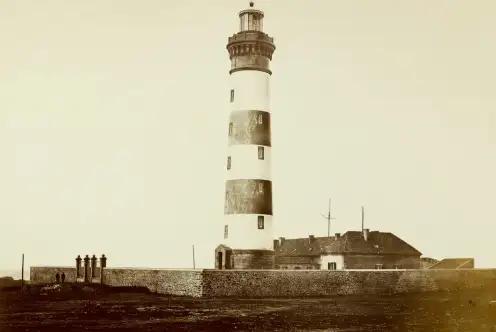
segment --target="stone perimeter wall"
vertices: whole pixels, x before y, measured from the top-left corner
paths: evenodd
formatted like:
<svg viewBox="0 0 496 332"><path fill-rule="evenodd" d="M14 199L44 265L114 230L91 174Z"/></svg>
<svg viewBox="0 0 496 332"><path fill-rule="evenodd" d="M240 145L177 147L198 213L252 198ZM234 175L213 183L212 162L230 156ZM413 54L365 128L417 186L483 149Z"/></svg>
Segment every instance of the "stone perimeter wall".
<svg viewBox="0 0 496 332"><path fill-rule="evenodd" d="M162 294L168 294L172 295L202 297L202 269L183 270L177 269L137 269L115 268L104 268L104 276L105 284L112 286L142 286L147 287L150 291Z"/></svg>
<svg viewBox="0 0 496 332"><path fill-rule="evenodd" d="M390 294L410 292L445 291L454 291L468 288L473 289L496 284L496 269L469 269L465 270L326 270L299 270L295 271L285 270L204 270L202 282L203 296L226 297L312 297L340 295L379 294Z"/></svg>
<svg viewBox="0 0 496 332"><path fill-rule="evenodd" d="M46 267L30 267L30 282L38 284L45 283L52 283L56 281L55 276L58 272L60 274L64 273L66 277L65 282L76 282L76 267Z"/></svg>
<svg viewBox="0 0 496 332"><path fill-rule="evenodd" d="M338 295L391 294L409 292L445 291L456 291L462 289L473 289L496 284L496 269L436 270L321 270L199 270L105 268L105 283L114 286L144 286L157 293L184 296L203 297L237 297L242 298L285 297L313 297ZM70 282L75 274L75 268L41 267L31 267L31 283L47 283L54 282L54 274L64 271L67 276L66 280Z"/></svg>

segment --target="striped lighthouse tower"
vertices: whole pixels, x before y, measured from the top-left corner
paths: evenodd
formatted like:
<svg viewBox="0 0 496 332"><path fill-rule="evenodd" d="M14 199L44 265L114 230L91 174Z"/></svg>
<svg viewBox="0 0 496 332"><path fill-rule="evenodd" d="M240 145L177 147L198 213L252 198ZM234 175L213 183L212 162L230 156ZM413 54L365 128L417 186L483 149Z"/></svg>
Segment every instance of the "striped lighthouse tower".
<svg viewBox="0 0 496 332"><path fill-rule="evenodd" d="M224 244L216 248L216 268L247 269L270 269L274 267L272 190L271 173L271 148L270 81L271 74L270 63L275 47L273 39L263 32L263 12L254 8L254 4L250 1L250 7L240 12L240 31L228 39L227 49L231 60L230 81L230 101L231 109L228 128L228 145L226 163L226 169L224 225Z"/></svg>

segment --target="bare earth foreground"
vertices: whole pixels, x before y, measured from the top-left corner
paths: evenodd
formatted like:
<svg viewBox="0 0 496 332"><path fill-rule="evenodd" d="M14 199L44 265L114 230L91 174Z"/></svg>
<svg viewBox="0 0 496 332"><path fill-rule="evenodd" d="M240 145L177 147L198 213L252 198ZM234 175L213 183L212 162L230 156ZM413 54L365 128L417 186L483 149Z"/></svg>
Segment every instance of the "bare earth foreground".
<svg viewBox="0 0 496 332"><path fill-rule="evenodd" d="M65 285L56 292L41 292L39 287L32 287L26 294L13 289L0 291L0 331L139 331L419 331L462 331L467 332L496 331L496 302L496 295L492 289L457 293L430 293L388 296L339 296L332 298L306 299L196 299L162 296L139 290L99 288L83 288L78 285Z"/></svg>

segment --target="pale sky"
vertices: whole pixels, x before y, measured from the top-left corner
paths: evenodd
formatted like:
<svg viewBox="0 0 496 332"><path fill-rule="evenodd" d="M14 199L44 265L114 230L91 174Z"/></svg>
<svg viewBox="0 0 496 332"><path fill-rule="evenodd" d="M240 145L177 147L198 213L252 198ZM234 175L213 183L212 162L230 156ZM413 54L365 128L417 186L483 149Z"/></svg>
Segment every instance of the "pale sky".
<svg viewBox="0 0 496 332"><path fill-rule="evenodd" d="M109 266L192 268L192 244L196 249L196 268L211 268L214 264L214 247L223 241L224 184L229 106L229 60L226 48L227 38L238 31L238 12L247 7L248 1L234 0L113 0L0 0L0 269L17 269L23 252L26 256L26 265L73 265L76 255L107 254ZM365 206L366 228L394 233L431 258L475 257L477 267L496 266L494 201L496 197L496 45L495 0L350 1L316 0L264 0L254 5L265 12L264 30L276 40L271 87L275 236L298 237L327 235L327 224L320 214L327 211L328 198L332 196L334 221L331 233L361 229L361 205Z"/></svg>

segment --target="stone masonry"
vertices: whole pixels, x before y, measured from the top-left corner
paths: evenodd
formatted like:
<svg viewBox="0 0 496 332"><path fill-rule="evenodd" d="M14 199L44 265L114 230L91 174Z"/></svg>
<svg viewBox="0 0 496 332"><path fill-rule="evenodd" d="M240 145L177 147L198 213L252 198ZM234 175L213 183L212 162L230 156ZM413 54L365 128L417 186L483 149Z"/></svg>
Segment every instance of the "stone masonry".
<svg viewBox="0 0 496 332"><path fill-rule="evenodd" d="M240 298L287 297L308 297L369 294L390 294L410 292L445 291L456 291L469 288L474 289L496 284L496 269L422 270L315 270L217 270L143 269L107 268L104 273L106 282L111 286L144 286L157 293L181 296L204 297L236 297ZM75 279L75 268L63 267L31 267L31 283L54 283L54 274L64 272L68 283Z"/></svg>

